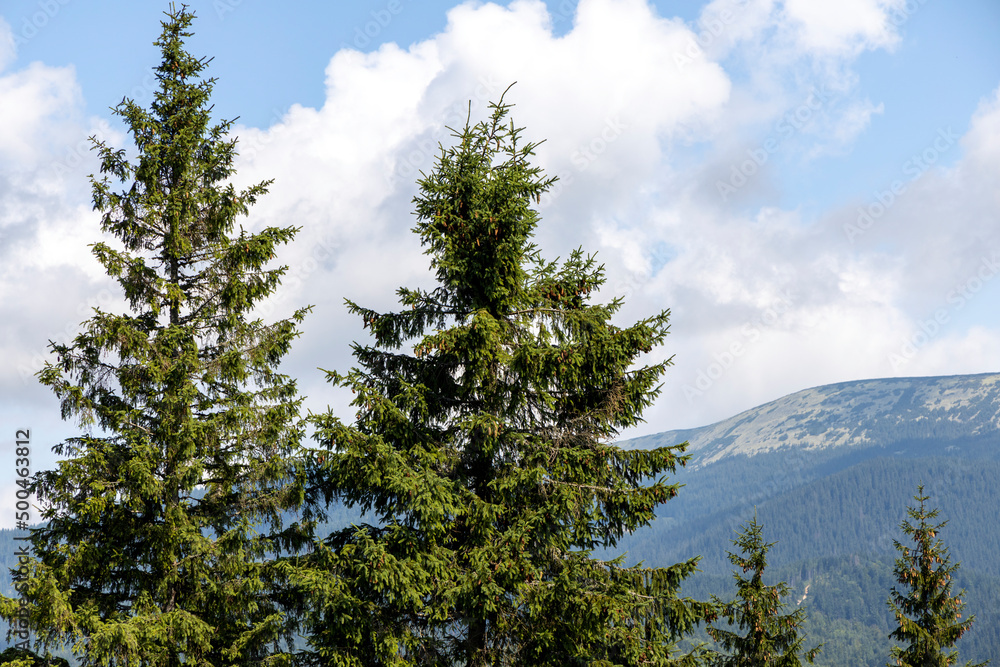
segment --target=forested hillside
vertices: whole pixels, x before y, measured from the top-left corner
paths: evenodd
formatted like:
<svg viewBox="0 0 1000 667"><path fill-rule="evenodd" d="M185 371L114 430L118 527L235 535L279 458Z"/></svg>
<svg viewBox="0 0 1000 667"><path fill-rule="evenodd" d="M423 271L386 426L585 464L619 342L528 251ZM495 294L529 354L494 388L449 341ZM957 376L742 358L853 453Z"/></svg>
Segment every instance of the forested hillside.
<svg viewBox="0 0 1000 667"><path fill-rule="evenodd" d="M823 650L814 663L821 667L884 667L892 643L888 636L895 624L886 604L889 589L896 583L892 575L894 556L870 557L846 556L805 560L773 569L766 577L769 582L786 581L792 586L792 594L786 602L792 606L803 605L807 613L805 633L811 645L824 642ZM958 645L964 659L982 661L1000 655L1000 612L994 602L1000 598L1000 578L982 576L965 570L964 564L955 581L956 589L966 589L963 598L976 621ZM701 574L694 576L684 593L700 598L714 594L723 597L733 597L732 574ZM784 543L778 542L769 553L779 559L787 556ZM707 636L700 632L696 639L710 641Z"/></svg>
<svg viewBox="0 0 1000 667"><path fill-rule="evenodd" d="M655 434L629 442L634 446L651 446L688 439L692 460L673 479L684 484L676 499L665 506L650 529L628 537L629 559L653 562L699 555L701 572L693 577L685 592L696 597L714 593L722 596L732 581L726 551L739 526L756 512L769 540L778 542L769 555L774 580L787 580L809 611L807 627L811 638L827 643L816 665L885 665L892 621L886 604L896 552L892 541L904 539L899 527L914 491L921 482L948 523L944 531L953 559L961 563L956 586L967 589L968 610L978 618L960 644L963 658L981 660L1000 655L1000 617L994 600L1000 599L1000 516L995 509L1000 505L1000 393L997 374L932 378L900 378L844 383L805 390L704 428Z"/></svg>
<svg viewBox="0 0 1000 667"><path fill-rule="evenodd" d="M905 516L905 505L920 481L925 483L948 521L948 535L954 556L967 568L1000 578L1000 519L995 509L1000 505L1000 462L942 458L874 458L758 500L724 493L724 473L746 481L759 463L769 470L781 465L781 454L767 454L752 467L741 457L720 466L722 470L703 470L684 475L686 486L678 496L712 497L715 510L693 519L681 512L665 512L649 530L632 535L626 544L634 558L652 560L701 555L701 570L712 573L728 572L728 563L717 545L725 545L738 525L756 510L769 535L783 546L773 553L773 564L780 566L808 557L821 557L860 554L881 556L893 553L892 539L899 537L898 525ZM705 475L711 490L704 490L699 475ZM661 539L669 531L671 539Z"/></svg>

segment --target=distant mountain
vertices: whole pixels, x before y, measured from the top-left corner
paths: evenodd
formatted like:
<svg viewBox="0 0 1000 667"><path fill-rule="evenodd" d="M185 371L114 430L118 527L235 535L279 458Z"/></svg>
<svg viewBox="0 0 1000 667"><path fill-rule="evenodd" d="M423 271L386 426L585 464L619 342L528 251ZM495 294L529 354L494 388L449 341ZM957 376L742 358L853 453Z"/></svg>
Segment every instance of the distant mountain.
<svg viewBox="0 0 1000 667"><path fill-rule="evenodd" d="M787 580L793 587L794 602L802 602L809 612L809 645L827 642L817 666L881 667L888 659L888 634L893 622L884 604L893 583L894 540L905 540L899 526L920 482L948 524L941 534L955 562L961 562L957 584L967 589L968 612L977 615L975 626L958 645L963 659L1000 658L1000 403L1000 373L979 375L861 380L807 389L702 428L666 432L622 442L625 448L650 448L688 441L690 461L670 481L684 484L677 497L665 504L650 527L636 532L619 545L633 562L664 565L699 556L701 571L685 584L684 594L705 600L711 594L733 597L731 567L725 556L740 525L757 513L768 542L776 542L769 555L770 581ZM0 567L14 563L12 531L0 531ZM358 520L356 513L346 508L332 508L330 529ZM0 589L10 595L9 581Z"/></svg>
<svg viewBox="0 0 1000 667"><path fill-rule="evenodd" d="M624 442L625 447L643 449L688 441L689 463L670 480L684 485L676 498L664 505L650 529L635 532L619 546L629 551L629 560L664 565L700 555L701 574L695 575L684 592L702 600L710 593L731 597L731 565L725 555L738 528L756 513L768 541L777 543L768 555L772 578L792 583L797 600L805 596L814 640L828 643L816 665L885 665L892 622L884 604L893 583L894 540L905 541L899 525L920 483L948 523L940 536L950 548L953 562L961 562L957 588L967 587L968 612L977 615L977 622L958 646L964 659L1000 658L1000 492L1000 373L963 376L865 380L818 387L795 393L707 427L656 434Z"/></svg>
<svg viewBox="0 0 1000 667"><path fill-rule="evenodd" d="M690 467L697 468L733 456L792 450L860 449L908 444L918 440L939 441L946 447L962 447L978 440L993 444L1000 443L1000 373L975 375L862 380L828 385L800 391L707 427L667 432L627 441L625 446L639 448L689 441Z"/></svg>
<svg viewBox="0 0 1000 667"><path fill-rule="evenodd" d="M662 508L657 523L677 524L700 531L713 516L742 516L758 504L866 461L889 458L915 460L942 457L951 461L1000 460L1000 374L853 381L804 390L703 428L665 432L623 442L625 448L650 448L688 441L689 462L672 480L687 485L676 498ZM928 474L924 481L929 491L947 491L946 475Z"/></svg>

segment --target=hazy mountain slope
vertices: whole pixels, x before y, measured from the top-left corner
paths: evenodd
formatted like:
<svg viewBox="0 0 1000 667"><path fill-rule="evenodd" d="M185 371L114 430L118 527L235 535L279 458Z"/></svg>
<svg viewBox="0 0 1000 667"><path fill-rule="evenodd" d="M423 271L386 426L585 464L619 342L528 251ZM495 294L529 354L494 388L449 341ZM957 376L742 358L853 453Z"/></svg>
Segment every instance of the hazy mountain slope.
<svg viewBox="0 0 1000 667"><path fill-rule="evenodd" d="M774 539L789 540L803 531L827 536L807 543L796 536L792 559L824 557L847 553L879 553L891 547L890 535L905 516L905 509L920 482L955 524L951 527L959 554L965 556L964 542L1000 546L1000 519L994 509L1000 505L1000 373L965 376L868 380L812 388L780 399L703 428L657 434L623 443L629 447L650 447L689 441L691 461L672 478L685 485L677 497L662 507L653 526L630 537L626 544L636 557L667 562L700 554L705 568L725 563L724 548L734 529L757 508L761 519L772 526ZM978 557L989 550L975 549L972 566L1000 577L1000 558Z"/></svg>
<svg viewBox="0 0 1000 667"><path fill-rule="evenodd" d="M963 659L1000 658L1000 511L1000 373L968 376L867 380L814 388L793 394L707 427L657 434L623 443L630 447L654 447L688 440L691 462L672 479L685 484L677 498L664 505L652 526L631 536L620 545L629 550L629 561L643 560L656 566L700 555L702 571L685 585L685 593L701 600L711 593L731 598L731 566L725 556L738 527L756 512L768 541L777 541L769 556L772 581L784 579L793 584L797 600L810 585L805 604L809 612L810 642L828 644L817 665L883 666L888 658L890 625L884 603L893 584L894 539L905 540L899 526L920 482L949 523L941 533L955 562L961 563L956 589L966 587L967 612L978 616L972 631L958 644Z"/></svg>
<svg viewBox="0 0 1000 667"><path fill-rule="evenodd" d="M671 526L658 519L650 529L637 532L622 544L633 559L668 563L701 555L701 570L711 573L727 573L731 567L724 555L737 529L755 513L765 527L767 540L779 543L768 562L779 567L804 559L860 554L868 556L896 555L892 540L904 538L898 526L906 517L906 509L920 482L948 524L943 533L953 557L963 563L963 568L1000 578L1000 484L1000 462L937 458L874 458L794 489L777 494L753 506L741 504L694 522L672 518Z"/></svg>

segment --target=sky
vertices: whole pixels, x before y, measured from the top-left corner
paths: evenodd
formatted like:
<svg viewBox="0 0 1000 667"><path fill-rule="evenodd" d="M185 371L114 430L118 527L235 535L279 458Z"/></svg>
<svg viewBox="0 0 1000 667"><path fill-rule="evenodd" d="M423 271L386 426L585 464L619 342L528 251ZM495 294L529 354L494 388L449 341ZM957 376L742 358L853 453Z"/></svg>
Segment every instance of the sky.
<svg viewBox="0 0 1000 667"><path fill-rule="evenodd" d="M866 378L1000 372L1000 90L1000 4L993 0L714 0L708 3L635 0L525 0L459 3L434 0L268 3L257 0L191 0L197 18L187 48L212 60L214 117L236 120L238 186L275 179L242 225L253 232L272 225L303 228L275 260L290 267L283 289L260 310L273 320L308 304L315 306L281 369L297 379L309 410L350 414L347 396L329 386L321 369L349 370L351 341L367 341L360 322L345 311L344 298L384 312L396 308L396 288L430 286L433 279L412 226L416 181L457 126L481 119L508 86L513 119L538 146L535 163L559 181L537 207L541 217L535 241L549 260L581 247L605 265L607 281L598 299L625 298L614 323L622 326L670 308L672 333L644 361L674 360L644 424L621 437L706 425L807 387ZM52 446L81 430L60 418L58 399L33 376L49 357L48 341L69 341L95 307L123 310L120 291L91 254L89 244L103 240L87 177L98 169L88 136L129 150L127 129L110 110L126 96L147 107L155 87L156 46L166 2L51 0L5 0L0 13L0 455L13 460L17 429L30 429L31 469L53 466ZM1 465L0 526L13 526L14 471Z"/></svg>

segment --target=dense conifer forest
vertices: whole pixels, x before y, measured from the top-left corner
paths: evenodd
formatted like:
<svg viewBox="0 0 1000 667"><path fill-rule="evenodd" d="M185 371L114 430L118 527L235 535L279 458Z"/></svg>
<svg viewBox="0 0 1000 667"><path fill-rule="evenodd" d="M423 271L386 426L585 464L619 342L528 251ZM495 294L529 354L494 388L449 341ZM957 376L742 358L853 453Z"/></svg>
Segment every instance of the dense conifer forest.
<svg viewBox="0 0 1000 667"><path fill-rule="evenodd" d="M951 459L905 459L878 457L795 487L786 495L756 505L758 517L769 541L777 540L769 552L765 583L787 582L791 590L786 601L806 611L802 634L814 644L825 644L814 664L829 667L848 665L879 667L886 664L894 621L885 601L894 582L892 539L903 537L897 529L906 509L895 501L910 496L918 483L936 471L948 471L955 483L942 490L939 506L949 522L944 534L956 560L962 563L954 582L977 621L959 643L963 659L982 660L994 657L1000 649L1000 614L994 602L1000 598L1000 573L995 555L997 531L982 528L995 525L994 509L999 501L990 482L999 471L995 461ZM734 476L733 468L719 463L719 470L679 471L687 483L673 503L688 497L715 499L716 505L692 527L660 516L649 529L635 533L622 544L632 558L654 566L677 558L679 543L701 558L701 571L692 575L683 587L684 594L700 601L733 594L731 567L726 555L738 527L750 517L739 511L727 511L726 494L715 477ZM374 517L363 517L353 510L335 504L320 534ZM0 530L0 567L14 567L15 531ZM826 510L831 505L844 508L848 521L839 522ZM773 468L778 462L762 454L761 469ZM746 480L746 460L735 460L731 466L745 470L739 477ZM701 627L690 640L711 641ZM6 579L2 594L12 595L11 582ZM861 492L864 488L877 493L874 498ZM836 555L803 557L817 552ZM880 516L872 512L871 507L882 507ZM889 532L872 526L891 526ZM675 533L684 539L670 540Z"/></svg>

